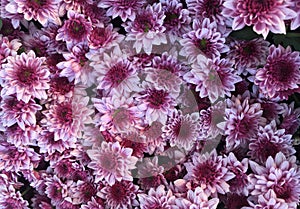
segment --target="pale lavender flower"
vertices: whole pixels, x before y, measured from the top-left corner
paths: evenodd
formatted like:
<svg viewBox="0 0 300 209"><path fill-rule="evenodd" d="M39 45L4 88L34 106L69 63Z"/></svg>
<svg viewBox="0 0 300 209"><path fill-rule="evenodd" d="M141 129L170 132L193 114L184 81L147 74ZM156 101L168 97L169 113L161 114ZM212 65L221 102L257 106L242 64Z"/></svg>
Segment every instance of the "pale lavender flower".
<svg viewBox="0 0 300 209"><path fill-rule="evenodd" d="M7 209L13 208L14 209L29 209L29 205L27 201L23 199L23 198L20 192L15 190L12 185L9 185L5 190L1 191L0 198L0 208Z"/></svg>
<svg viewBox="0 0 300 209"><path fill-rule="evenodd" d="M187 174L184 179L192 181L203 189L205 194L209 196L217 196L217 193L224 194L230 191L228 181L234 178L236 176L232 172L227 169L227 159L217 155L216 150L214 150L210 153L207 153L202 155L196 152L192 155L192 161L184 164L187 170Z"/></svg>
<svg viewBox="0 0 300 209"><path fill-rule="evenodd" d="M12 0L0 0L0 16L2 20L7 19L7 21L11 22L12 26L13 29L17 29L20 25L20 22L24 23L24 14L18 13L16 11L16 7L17 7L16 3ZM11 11L9 7L6 10L6 6L9 5L10 3L12 7L13 5L13 10Z"/></svg>
<svg viewBox="0 0 300 209"><path fill-rule="evenodd" d="M266 63L264 67L259 69L255 76L255 84L258 85L260 90L267 98L284 100L282 99L288 99L289 96L295 92L300 92L300 72L299 68L300 64L300 56L298 51L292 52L290 45L285 49L280 45L277 47L273 45L269 47L269 54Z"/></svg>
<svg viewBox="0 0 300 209"><path fill-rule="evenodd" d="M268 124L264 127L259 127L259 131L256 137L250 140L249 149L250 150L248 154L250 155L252 159L259 163L264 163L267 159L270 156L274 158L277 153L281 152L287 157L291 156L291 155L295 154L296 150L293 148L292 139L292 135L287 134L285 133L285 129L278 129L277 131L276 123L277 122L273 121L269 124Z"/></svg>
<svg viewBox="0 0 300 209"><path fill-rule="evenodd" d="M5 62L7 57L10 56L16 56L18 51L22 44L20 43L18 39L9 40L9 39L1 34L0 35L0 64L4 63Z"/></svg>
<svg viewBox="0 0 300 209"><path fill-rule="evenodd" d="M131 176L130 170L134 169L136 163L138 159L132 156L132 149L126 148L120 146L119 142L112 143L110 142L108 143L104 141L101 143L101 147L95 147L86 151L88 155L92 161L87 166L92 169L95 176L95 183L102 181L103 179L111 186L117 182L124 180L132 181L133 179L132 174Z"/></svg>
<svg viewBox="0 0 300 209"><path fill-rule="evenodd" d="M264 1L242 0L225 0L223 4L225 8L223 9L222 14L226 17L233 18L232 26L233 30L239 30L247 26L253 26L253 30L258 34L262 34L265 39L269 32L285 34L286 33L286 29L284 21L289 20L297 16L296 12L289 7L292 6L292 1L282 1L272 0Z"/></svg>
<svg viewBox="0 0 300 209"><path fill-rule="evenodd" d="M293 7L292 5L292 9L298 14L291 20L291 30L295 30L296 29L300 26L300 3L299 1L295 1Z"/></svg>
<svg viewBox="0 0 300 209"><path fill-rule="evenodd" d="M15 145L16 147L20 147L28 145L34 145L36 142L38 136L37 132L39 131L39 128L32 126L27 126L23 129L19 126L16 124L12 126L6 128L5 132L5 136L7 137L6 141L10 143Z"/></svg>
<svg viewBox="0 0 300 209"><path fill-rule="evenodd" d="M3 70L0 73L0 78L4 80L3 87L4 87L1 92L2 96L7 95L16 94L18 100L23 100L26 104L31 98L44 99L48 98L45 89L49 89L49 77L50 73L45 63L46 57L40 57L42 58L37 57L33 51L29 51L28 53L22 53L21 55L11 56L7 58L8 63L2 65Z"/></svg>
<svg viewBox="0 0 300 209"><path fill-rule="evenodd" d="M126 40L130 41L134 41L133 49L134 47L137 53L141 53L142 48L147 55L151 54L153 45L159 45L167 43L166 36L164 33L166 29L163 25L163 23L165 16L160 3L152 5L147 5L147 7L139 9L134 20L124 23L125 31L126 29L127 35Z"/></svg>

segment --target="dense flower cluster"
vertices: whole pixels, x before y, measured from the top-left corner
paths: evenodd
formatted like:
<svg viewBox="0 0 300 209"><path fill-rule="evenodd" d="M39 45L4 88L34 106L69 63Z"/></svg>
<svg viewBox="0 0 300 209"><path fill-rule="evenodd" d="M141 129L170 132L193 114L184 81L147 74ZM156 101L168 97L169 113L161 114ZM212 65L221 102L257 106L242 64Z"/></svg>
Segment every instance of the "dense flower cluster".
<svg viewBox="0 0 300 209"><path fill-rule="evenodd" d="M74 0L0 0L0 209L178 209L296 209L300 203L300 98L300 54L299 50L300 4L298 0Z"/></svg>

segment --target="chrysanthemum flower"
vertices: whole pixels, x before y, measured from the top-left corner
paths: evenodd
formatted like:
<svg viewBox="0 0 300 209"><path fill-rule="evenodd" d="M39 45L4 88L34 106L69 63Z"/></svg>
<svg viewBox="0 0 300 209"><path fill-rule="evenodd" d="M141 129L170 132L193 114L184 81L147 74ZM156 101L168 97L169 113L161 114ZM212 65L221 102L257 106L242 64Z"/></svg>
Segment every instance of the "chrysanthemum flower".
<svg viewBox="0 0 300 209"><path fill-rule="evenodd" d="M224 25L225 23L225 18L221 13L224 7L223 4L224 0L187 0L186 3L187 3L187 7L190 13L191 17L201 20L205 18L209 18L212 22L216 22L219 24Z"/></svg>
<svg viewBox="0 0 300 209"><path fill-rule="evenodd" d="M24 130L25 130L25 126L37 125L36 124L36 115L35 117L36 112L42 109L42 107L36 103L33 99L30 99L27 104L23 101L18 101L16 97L13 95L9 96L5 96L3 97L1 102L0 103L0 107L2 111L0 113L0 117L2 117L2 122L4 127L9 127L17 123L20 128Z"/></svg>
<svg viewBox="0 0 300 209"><path fill-rule="evenodd" d="M201 187L197 187L193 190L188 190L186 197L178 198L174 199L174 201L172 203L172 209L188 209L186 208L193 209L203 209L201 208L210 209L216 209L218 205L219 201L219 199L217 198L213 198L209 199L209 196L205 193Z"/></svg>
<svg viewBox="0 0 300 209"><path fill-rule="evenodd" d="M122 182L117 182L111 186L107 185L102 189L101 190L97 195L106 200L105 203L106 207L108 207L112 209L132 209L136 207L134 206L138 206L138 203L136 199L136 196L138 192L138 186L129 181L120 181Z"/></svg>
<svg viewBox="0 0 300 209"><path fill-rule="evenodd" d="M92 169L95 176L95 183L104 180L111 186L117 182L124 180L131 181L133 180L132 174L131 176L130 170L134 169L136 163L138 159L132 156L132 149L126 148L120 146L119 142L111 143L112 142L106 143L108 142L103 141L100 147L96 147L87 151L88 156L93 160L89 163L88 167Z"/></svg>
<svg viewBox="0 0 300 209"><path fill-rule="evenodd" d="M16 39L11 40L11 41L6 37L1 34L0 35L0 64L4 63L5 62L7 57L10 56L16 56L18 50L22 44Z"/></svg>
<svg viewBox="0 0 300 209"><path fill-rule="evenodd" d="M277 153L281 152L286 156L288 157L294 154L297 151L293 148L292 141L292 135L286 134L284 129L281 129L277 130L276 123L277 122L273 121L272 122L264 127L260 127L258 133L256 137L250 140L249 149L250 150L248 154L250 155L252 159L259 163L264 163L267 159L270 156L274 158Z"/></svg>
<svg viewBox="0 0 300 209"><path fill-rule="evenodd" d="M144 90L138 93L141 95L137 97L137 100L141 103L136 107L140 110L144 112L146 122L150 125L155 121L157 121L163 124L167 121L167 116L171 114L176 104L174 99L169 91L153 87L154 86L147 83L146 83L142 86L144 86Z"/></svg>
<svg viewBox="0 0 300 209"><path fill-rule="evenodd" d="M153 188L151 188L147 194L142 193L138 194L138 198L140 203L140 208L143 209L149 209L158 208L167 209L171 209L170 200L173 196L171 190L166 191L165 188L165 186L161 185L155 189Z"/></svg>
<svg viewBox="0 0 300 209"><path fill-rule="evenodd" d="M261 38L255 38L257 39L249 40L250 41L242 40L233 40L230 44L230 50L227 54L227 58L230 60L234 60L234 66L236 67L238 74L246 74L248 68L256 68L265 64L268 53L269 47L268 49L269 44L270 43Z"/></svg>
<svg viewBox="0 0 300 209"><path fill-rule="evenodd" d="M243 98L240 96L237 97L233 97L232 100L227 99L227 107L225 111L225 127L224 127L226 138L226 145L229 150L233 148L238 146L241 142L245 142L256 136L258 132L260 125L264 126L267 120L261 116L263 112L261 109L260 103L249 104L249 97Z"/></svg>
<svg viewBox="0 0 300 209"><path fill-rule="evenodd" d="M186 34L184 34L183 39L179 41L183 48L179 53L187 57L192 61L196 59L199 54L203 54L208 58L212 59L216 57L220 57L221 53L226 53L229 49L229 47L225 45L225 39L221 33L217 30L217 26L216 22L212 22L207 18L205 18L202 23L197 20L194 20L193 25L193 30Z"/></svg>
<svg viewBox="0 0 300 209"><path fill-rule="evenodd" d="M109 0L102 0L98 3L98 7L102 8L107 9L107 13L106 11L107 16L112 16L112 18L120 17L124 23L127 19L128 19L132 21L136 18L136 14L138 10L144 6L146 2L145 0L126 0L128 1L120 0L113 0L115 1Z"/></svg>
<svg viewBox="0 0 300 209"><path fill-rule="evenodd" d="M55 206L59 205L67 195L67 191L68 191L67 185L62 182L55 174L53 177L47 177L46 180L45 185L46 183L45 193L51 200L51 204Z"/></svg>
<svg viewBox="0 0 300 209"><path fill-rule="evenodd" d="M259 69L255 76L255 84L259 86L261 92L269 98L287 99L289 96L295 92L300 92L300 72L299 68L300 64L300 57L299 52L294 51L293 53L289 45L286 49L280 45L277 47L273 45L269 47L269 53L265 67Z"/></svg>
<svg viewBox="0 0 300 209"><path fill-rule="evenodd" d="M80 43L72 47L68 53L63 53L63 55L66 61L59 62L57 65L58 69L60 69L61 70L60 75L62 77L67 77L70 82L73 81L75 85L81 83L86 86L88 87L94 84L96 79L96 74L91 66L89 66L89 61L86 56L85 56L89 49L90 48L86 45L88 44Z"/></svg>
<svg viewBox="0 0 300 209"><path fill-rule="evenodd" d="M284 202L277 198L275 192L272 190L268 190L265 194L259 195L257 201L247 201L250 203L250 207L242 207L242 209L263 209L267 208L278 209L292 209L296 207L296 205L290 205Z"/></svg>
<svg viewBox="0 0 300 209"><path fill-rule="evenodd" d="M106 130L115 134L120 133L125 133L129 131L134 129L134 126L138 127L142 124L141 118L144 114L142 112L137 110L137 109L134 105L134 101L132 98L128 98L121 96L114 95L111 97L104 97L101 99L93 99L94 105L99 112L97 115L99 119L95 122L100 125L100 131Z"/></svg>
<svg viewBox="0 0 300 209"><path fill-rule="evenodd" d="M182 37L184 33L187 33L190 29L191 18L189 17L189 13L187 9L184 9L182 4L180 1L176 0L161 0L162 8L166 16L164 20L163 26L165 26L168 37L172 43L179 39L178 38L178 37Z"/></svg>
<svg viewBox="0 0 300 209"><path fill-rule="evenodd" d="M75 181L73 186L72 184L72 192L71 190L72 195L73 203L77 205L80 204L85 203L89 201L94 197L96 196L97 190L98 189L95 184L94 184L88 179L83 181L82 180L78 180L75 184Z"/></svg>
<svg viewBox="0 0 300 209"><path fill-rule="evenodd" d="M147 152L148 146L148 145L146 142L145 138L138 129L133 131L127 131L126 133L122 133L121 136L121 140L120 144L125 147L130 148L133 150L132 156L134 156L138 158L143 158L145 152Z"/></svg>
<svg viewBox="0 0 300 209"><path fill-rule="evenodd" d="M40 155L33 150L33 148L31 148L23 146L16 147L15 145L5 142L1 142L0 147L0 170L10 171L14 172L18 172L26 170L32 170L37 167L40 159Z"/></svg>
<svg viewBox="0 0 300 209"><path fill-rule="evenodd" d="M12 26L13 29L17 29L20 25L20 22L24 22L24 14L21 14L16 12L16 8L17 6L15 2L11 0L0 0L0 16L2 20L7 20L7 22L11 22ZM9 7L9 5L7 9L6 6L10 4L13 6L13 10L11 11Z"/></svg>
<svg viewBox="0 0 300 209"><path fill-rule="evenodd" d="M142 48L148 56L152 51L153 45L159 45L167 43L166 36L164 33L166 29L163 25L163 22L165 18L164 12L162 10L162 5L159 3L152 5L147 5L146 9L142 8L137 12L136 17L133 21L127 22L124 25L125 29L128 34L127 35L126 40L130 41L134 41L133 47L135 48L137 53L141 53Z"/></svg>
<svg viewBox="0 0 300 209"><path fill-rule="evenodd" d="M97 197L92 197L92 199L85 204L83 204L81 205L81 209L104 209L104 206L105 208L104 202L101 198Z"/></svg>
<svg viewBox="0 0 300 209"><path fill-rule="evenodd" d="M279 126L281 129L285 129L285 133L287 134L291 134L292 135L296 133L300 126L300 108L294 108L294 103L293 101L290 105L284 104L283 103L284 111L282 115L283 119L280 125Z"/></svg>
<svg viewBox="0 0 300 209"><path fill-rule="evenodd" d="M67 14L68 18L69 19L65 21L63 26L57 31L58 33L56 37L56 40L62 40L66 42L68 47L69 48L75 45L80 42L85 41L87 41L87 37L90 32L92 28L92 23L86 19L84 15L76 12L72 10L69 10Z"/></svg>
<svg viewBox="0 0 300 209"><path fill-rule="evenodd" d="M70 82L67 77L65 77L53 76L50 81L50 87L48 91L47 92L49 97L48 100L53 101L55 101L59 103L66 101L70 101L74 93L74 82Z"/></svg>
<svg viewBox="0 0 300 209"><path fill-rule="evenodd" d="M199 140L199 132L200 126L199 119L199 115L196 113L190 115L188 114L184 115L181 111L177 111L175 110L169 118L167 122L163 128L162 127L163 133L162 137L169 141L169 142L171 146L172 147L176 146L180 148L183 148L188 151L189 149L190 151L196 141Z"/></svg>
<svg viewBox="0 0 300 209"><path fill-rule="evenodd" d="M29 203L25 200L23 198L20 192L21 191L15 191L15 190L11 184L10 186L5 189L6 190L1 191L0 198L0 208L7 209L13 208L16 209L29 209Z"/></svg>
<svg viewBox="0 0 300 209"><path fill-rule="evenodd" d="M232 68L232 64L228 60L224 59L215 58L214 60L209 59L205 59L202 55L199 55L196 62L192 64L192 70L184 75L182 78L188 82L196 85L196 91L199 92L199 96L202 98L208 97L212 103L213 103L221 97L227 96L231 96L231 91L235 91L235 84L243 80L239 76L234 73L234 69Z"/></svg>
<svg viewBox="0 0 300 209"><path fill-rule="evenodd" d="M210 154L208 153L202 155L196 152L192 155L192 162L188 162L184 164L187 170L187 175L183 178L185 179L193 181L195 184L200 186L204 191L206 195L211 196L209 195L217 196L217 193L224 194L229 192L229 185L227 182L235 177L235 175L227 169L227 158L223 158L217 155L216 150L213 150Z"/></svg>
<svg viewBox="0 0 300 209"><path fill-rule="evenodd" d="M244 158L241 162L237 160L236 156L231 152L227 157L228 161L227 167L231 172L235 174L235 177L232 179L228 181L228 183L230 186L230 192L240 195L243 195L248 196L249 191L248 190L249 180L250 180L247 174L246 173L248 169L248 158Z"/></svg>
<svg viewBox="0 0 300 209"><path fill-rule="evenodd" d="M20 54L22 55L11 56L7 58L8 63L2 65L3 70L0 73L0 78L4 79L3 88L1 92L2 95L7 95L16 94L18 100L22 100L27 104L31 98L44 99L48 98L45 89L49 89L49 77L50 73L47 67L44 63L46 58L37 58L34 52L32 51L25 53Z"/></svg>
<svg viewBox="0 0 300 209"><path fill-rule="evenodd" d="M61 9L60 7L60 10L64 10L66 11L73 10L77 12L81 12L86 5L89 4L89 5L93 4L93 0L63 0L63 4Z"/></svg>
<svg viewBox="0 0 300 209"><path fill-rule="evenodd" d="M102 8L98 7L98 1L90 2L90 0L87 2L89 3L84 4L82 9L82 13L87 16L90 21L95 25L99 25L102 24L107 25L110 23L111 19L106 14L106 10Z"/></svg>
<svg viewBox="0 0 300 209"><path fill-rule="evenodd" d="M226 17L233 18L232 26L233 30L237 30L241 29L246 26L253 26L253 30L258 34L262 34L265 39L270 31L274 33L286 33L286 30L284 20L288 20L296 17L296 12L289 8L292 4L291 1L284 1L270 0L266 1L240 0L225 0L223 4L225 8L223 9L222 14Z"/></svg>
<svg viewBox="0 0 300 209"><path fill-rule="evenodd" d="M54 133L54 141L60 140L67 141L71 139L69 138L74 138L81 137L83 128L85 124L92 123L92 120L90 116L94 111L88 106L89 98L80 96L76 95L78 96L74 96L72 101L66 101L62 103L56 103L48 105L48 109L43 112L46 117L41 121L44 126L47 126L49 131Z"/></svg>
<svg viewBox="0 0 300 209"><path fill-rule="evenodd" d="M16 147L20 147L28 145L34 145L38 136L37 132L38 130L38 128L33 126L27 126L23 129L19 126L16 124L12 126L6 128L5 132L5 136L7 137L6 141L10 143L15 145Z"/></svg>
<svg viewBox="0 0 300 209"><path fill-rule="evenodd" d="M139 79L137 75L137 69L131 63L122 53L119 47L115 47L112 53L108 54L104 53L103 58L100 62L101 63L93 62L92 61L91 65L96 71L98 76L98 80L99 84L97 88L101 90L105 90L108 93L114 91L122 95L126 95L139 90L138 83L139 83Z"/></svg>
<svg viewBox="0 0 300 209"><path fill-rule="evenodd" d="M57 24L61 24L61 22L58 15L58 5L60 4L61 0L38 0L34 1L28 0L14 0L16 1L11 1L5 8L11 13L19 13L24 14L24 18L28 21L33 20L31 19L36 20L40 22L41 24L45 26L49 21L53 22Z"/></svg>
<svg viewBox="0 0 300 209"><path fill-rule="evenodd" d="M251 180L251 195L262 195L266 194L269 190L273 190L276 196L279 201L287 203L295 208L300 199L300 190L299 186L300 178L300 171L296 163L296 157L294 156L287 158L280 152L276 154L275 158L269 156L264 166L259 165L253 161L250 161L250 165L252 170L255 174L250 174Z"/></svg>

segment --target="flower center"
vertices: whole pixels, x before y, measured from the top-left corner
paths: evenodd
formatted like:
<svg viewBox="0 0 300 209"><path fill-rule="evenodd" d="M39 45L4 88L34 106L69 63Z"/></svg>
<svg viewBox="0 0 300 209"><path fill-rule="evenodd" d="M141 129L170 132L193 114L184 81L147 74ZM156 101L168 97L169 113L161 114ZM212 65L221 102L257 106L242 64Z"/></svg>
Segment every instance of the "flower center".
<svg viewBox="0 0 300 209"><path fill-rule="evenodd" d="M216 170L216 166L215 166L210 163L206 162L202 164L201 164L197 167L196 168L195 174L197 179L200 183L204 183L205 184L214 182L214 181L217 176Z"/></svg>
<svg viewBox="0 0 300 209"><path fill-rule="evenodd" d="M282 185L276 185L274 189L275 192L277 197L280 198L285 199L283 200L287 200L291 197L292 191L289 184L287 183L286 183Z"/></svg>
<svg viewBox="0 0 300 209"><path fill-rule="evenodd" d="M71 105L64 105L59 107L57 112L58 114L58 118L60 121L60 122L69 124L72 123L73 119L72 114L72 110L70 106Z"/></svg>
<svg viewBox="0 0 300 209"><path fill-rule="evenodd" d="M24 69L20 69L19 73L18 74L18 78L21 83L26 84L31 84L36 80L36 76L34 70L31 68L24 67L26 68Z"/></svg>
<svg viewBox="0 0 300 209"><path fill-rule="evenodd" d="M255 13L265 11L267 11L271 8L275 1L271 0L272 1L268 0L248 0L246 3L246 9L247 7L250 13Z"/></svg>
<svg viewBox="0 0 300 209"><path fill-rule="evenodd" d="M139 15L136 19L134 23L134 27L135 27L146 33L150 31L153 27L153 24L151 20L152 20L152 16L148 14L142 14L144 15Z"/></svg>
<svg viewBox="0 0 300 209"><path fill-rule="evenodd" d="M107 170L108 171L113 171L116 166L115 157L114 158L113 154L107 153L105 153L101 155L100 159L100 163L101 167Z"/></svg>
<svg viewBox="0 0 300 209"><path fill-rule="evenodd" d="M117 87L121 82L125 80L128 76L129 65L125 63L121 62L119 62L111 68L107 74L106 77L112 84L115 87Z"/></svg>
<svg viewBox="0 0 300 209"><path fill-rule="evenodd" d="M150 90L149 94L148 95L147 102L149 102L151 108L158 109L159 109L164 105L166 101L166 96L169 94L163 90L159 90L153 89L155 90Z"/></svg>
<svg viewBox="0 0 300 209"><path fill-rule="evenodd" d="M32 6L40 7L44 5L46 5L47 1L48 0L29 0L29 4L32 4Z"/></svg>
<svg viewBox="0 0 300 209"><path fill-rule="evenodd" d="M291 81L292 77L294 74L294 66L288 62L284 60L279 60L281 61L277 61L273 66L273 70L272 72L273 76L277 81L286 83L287 82Z"/></svg>
<svg viewBox="0 0 300 209"><path fill-rule="evenodd" d="M118 202L122 202L122 199L123 201L125 197L126 199L127 194L125 185L121 184L123 183L117 182L110 188L110 192L111 196L114 200L114 201Z"/></svg>

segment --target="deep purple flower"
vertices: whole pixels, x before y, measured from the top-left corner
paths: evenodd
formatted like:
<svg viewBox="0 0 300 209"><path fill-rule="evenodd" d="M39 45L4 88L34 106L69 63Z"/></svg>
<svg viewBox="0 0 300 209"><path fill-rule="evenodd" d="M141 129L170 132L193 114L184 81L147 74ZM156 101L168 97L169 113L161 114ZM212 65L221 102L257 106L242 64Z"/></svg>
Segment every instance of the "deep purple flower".
<svg viewBox="0 0 300 209"><path fill-rule="evenodd" d="M289 46L285 49L280 45L277 47L273 45L269 47L269 53L265 67L259 69L255 76L255 84L259 86L261 92L267 97L272 99L275 98L282 99L280 100L286 99L295 92L300 92L300 72L299 68L300 64L300 56L298 51L293 52Z"/></svg>
<svg viewBox="0 0 300 209"><path fill-rule="evenodd" d="M262 34L265 39L270 31L274 33L286 33L286 30L284 20L288 20L296 17L296 12L288 7L292 6L292 1L265 0L267 1L247 0L225 0L223 4L225 8L223 9L222 14L226 17L233 18L232 26L233 30L237 30L241 29L246 26L254 26L253 29L257 34Z"/></svg>
<svg viewBox="0 0 300 209"><path fill-rule="evenodd" d="M184 178L185 179L192 181L203 189L206 195L211 196L209 195L217 196L217 193L224 194L230 191L229 188L229 184L226 182L235 177L235 176L232 172L227 169L227 159L217 155L216 150L213 150L210 154L208 153L202 155L196 152L192 155L192 161L184 164L186 168L188 173Z"/></svg>
<svg viewBox="0 0 300 209"><path fill-rule="evenodd" d="M4 80L3 87L4 87L1 92L2 95L7 95L16 94L18 100L23 100L26 104L32 98L45 99L47 98L46 89L49 89L49 77L50 73L47 67L44 62L46 58L42 57L42 58L37 57L33 51L27 53L22 53L21 55L11 56L7 58L8 63L2 65L3 69L0 73L0 77Z"/></svg>
<svg viewBox="0 0 300 209"><path fill-rule="evenodd" d="M23 199L23 198L20 192L15 190L11 184L9 187L2 191L1 190L0 199L0 208L7 209L12 209L10 208L17 209L29 209L29 205L27 201Z"/></svg>
<svg viewBox="0 0 300 209"><path fill-rule="evenodd" d="M300 108L294 108L294 103L293 101L290 105L284 104L283 103L284 110L282 114L283 118L283 119L280 125L278 126L282 129L285 129L285 133L287 134L291 134L292 135L296 133L300 126Z"/></svg>
<svg viewBox="0 0 300 209"><path fill-rule="evenodd" d="M62 182L55 174L53 177L50 177L46 178L46 183L45 181L46 186L46 190L45 192L47 195L51 200L51 204L55 206L59 205L67 195L67 185L63 183Z"/></svg>
<svg viewBox="0 0 300 209"><path fill-rule="evenodd" d="M286 134L284 129L281 129L277 130L275 121L272 121L272 122L264 127L260 127L258 133L256 137L250 140L249 149L250 150L248 154L250 155L252 159L259 163L264 163L267 159L270 156L274 158L277 153L281 152L287 157L291 156L291 155L295 154L296 150L293 148L292 141L292 135Z"/></svg>

